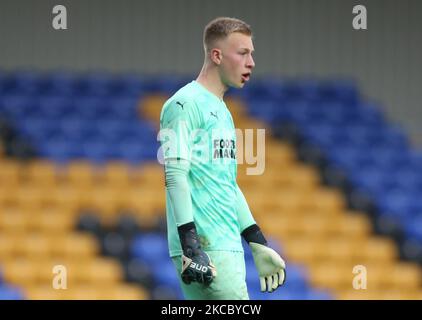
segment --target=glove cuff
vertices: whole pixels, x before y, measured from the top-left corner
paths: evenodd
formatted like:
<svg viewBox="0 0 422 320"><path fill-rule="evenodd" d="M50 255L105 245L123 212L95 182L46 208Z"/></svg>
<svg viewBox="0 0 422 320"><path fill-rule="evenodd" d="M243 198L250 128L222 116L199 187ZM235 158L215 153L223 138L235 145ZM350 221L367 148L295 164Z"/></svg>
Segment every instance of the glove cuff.
<svg viewBox="0 0 422 320"><path fill-rule="evenodd" d="M192 257L195 253L197 250L201 249L201 247L199 239L194 222L189 222L189 223L182 225L178 227L178 232L183 252L187 257Z"/></svg>
<svg viewBox="0 0 422 320"><path fill-rule="evenodd" d="M248 244L252 242L260 244L267 246L267 241L264 236L261 230L257 224L253 224L244 230L241 234L242 236Z"/></svg>

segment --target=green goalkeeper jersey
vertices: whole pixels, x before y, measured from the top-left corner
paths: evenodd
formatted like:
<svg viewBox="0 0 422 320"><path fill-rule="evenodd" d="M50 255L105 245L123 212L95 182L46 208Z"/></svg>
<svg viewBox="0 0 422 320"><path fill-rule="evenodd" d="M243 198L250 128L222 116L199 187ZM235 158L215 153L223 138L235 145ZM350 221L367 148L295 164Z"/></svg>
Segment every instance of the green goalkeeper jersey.
<svg viewBox="0 0 422 320"><path fill-rule="evenodd" d="M236 149L236 134L232 117L225 103L195 80L183 87L167 100L162 109L160 120L160 133L161 149L165 162L172 160L185 160L190 164L187 179L191 197L193 218L204 250L209 251L221 250L226 251L238 251L243 252L241 241L239 221L237 211L238 199ZM166 188L166 209L168 236L170 256L176 256L182 254L174 212L174 208Z"/></svg>

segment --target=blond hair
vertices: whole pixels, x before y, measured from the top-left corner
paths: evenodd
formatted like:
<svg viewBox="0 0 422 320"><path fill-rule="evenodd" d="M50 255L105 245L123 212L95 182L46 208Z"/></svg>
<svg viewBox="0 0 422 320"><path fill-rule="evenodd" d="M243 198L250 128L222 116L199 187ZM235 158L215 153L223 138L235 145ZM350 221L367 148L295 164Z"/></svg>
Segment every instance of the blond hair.
<svg viewBox="0 0 422 320"><path fill-rule="evenodd" d="M207 24L204 30L203 39L204 50L207 54L217 40L223 39L232 33L236 32L241 33L245 35L252 36L252 32L251 28L248 24L241 20L235 18L225 17L218 17L213 20Z"/></svg>

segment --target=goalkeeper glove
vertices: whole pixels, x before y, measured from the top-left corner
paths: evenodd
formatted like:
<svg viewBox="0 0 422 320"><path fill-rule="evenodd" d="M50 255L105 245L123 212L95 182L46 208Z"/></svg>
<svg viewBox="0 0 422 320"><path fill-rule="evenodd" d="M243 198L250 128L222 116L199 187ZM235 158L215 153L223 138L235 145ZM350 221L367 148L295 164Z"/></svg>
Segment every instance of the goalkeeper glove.
<svg viewBox="0 0 422 320"><path fill-rule="evenodd" d="M277 252L267 246L267 242L260 229L256 224L255 224L243 230L242 235L249 245L251 249L253 257L260 279L261 291L263 292L267 291L272 292L284 283L286 279L286 267L284 261Z"/></svg>
<svg viewBox="0 0 422 320"><path fill-rule="evenodd" d="M216 267L212 264L208 255L202 250L195 226L193 222L191 222L178 227L178 231L183 251L182 260L182 268L181 277L184 283L189 284L193 281L207 285L211 283L216 275Z"/></svg>

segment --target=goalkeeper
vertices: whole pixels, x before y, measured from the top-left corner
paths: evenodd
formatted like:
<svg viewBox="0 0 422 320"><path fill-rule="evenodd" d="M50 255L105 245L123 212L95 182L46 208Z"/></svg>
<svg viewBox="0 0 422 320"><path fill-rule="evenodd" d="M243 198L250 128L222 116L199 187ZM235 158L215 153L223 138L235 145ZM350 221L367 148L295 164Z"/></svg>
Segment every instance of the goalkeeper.
<svg viewBox="0 0 422 320"><path fill-rule="evenodd" d="M254 66L252 36L251 28L243 21L233 18L217 18L209 23L204 30L205 63L197 79L184 86L164 104L160 119L160 137L164 158L166 189L166 206L169 248L170 254L180 275L182 290L186 299L249 299L245 278L246 276L242 237L246 240L250 247L260 277L261 291L272 292L285 281L285 263L277 253L267 246L267 242L251 213L242 192L237 184L236 135L232 117L223 100L224 93L231 87L242 88L249 79Z"/></svg>

